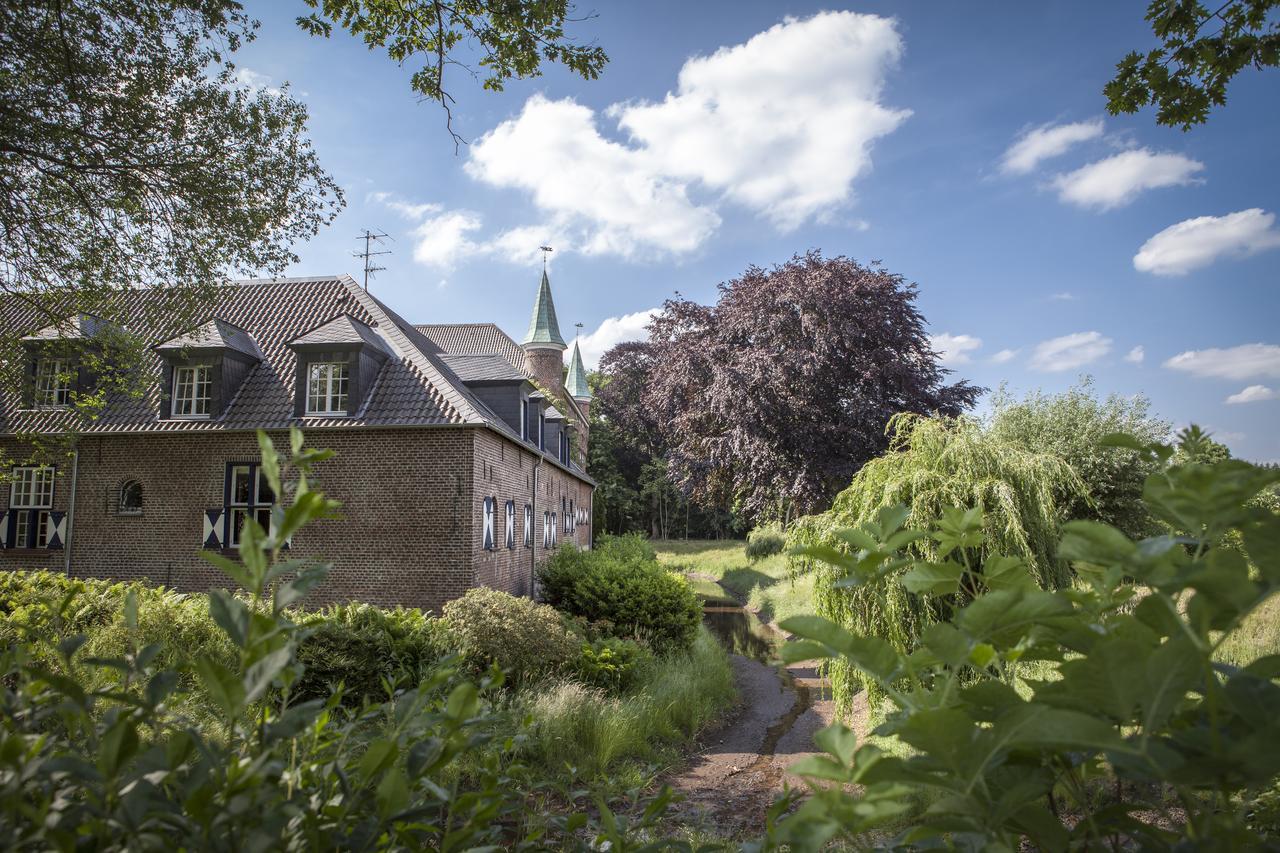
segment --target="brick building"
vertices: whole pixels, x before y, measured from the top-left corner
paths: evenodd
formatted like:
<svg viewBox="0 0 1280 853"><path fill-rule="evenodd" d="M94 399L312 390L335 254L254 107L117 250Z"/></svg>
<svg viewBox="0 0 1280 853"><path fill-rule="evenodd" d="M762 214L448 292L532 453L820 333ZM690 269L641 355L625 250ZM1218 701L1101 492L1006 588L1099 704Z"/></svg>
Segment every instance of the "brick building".
<svg viewBox="0 0 1280 853"><path fill-rule="evenodd" d="M544 272L526 342L518 345L493 324L411 325L347 277L252 280L220 287L213 306L195 328L168 328L157 290L122 294L110 321L81 314L48 326L30 306L13 299L0 303L0 326L8 336L23 336L13 358L23 361L21 388L0 388L0 452L15 464L0 497L0 568L49 568L82 577L149 581L198 592L229 582L198 554L202 547L234 554L245 518L267 519L273 498L259 475L256 430L264 429L280 442L291 425L304 429L310 446L332 448L337 455L316 468L319 487L342 504L340 519L318 521L293 537L292 554L329 560L335 567L309 600L313 604L352 600L435 609L477 584L520 594L531 592L534 566L561 542L589 547L593 483L584 470L588 437L585 414L590 398L576 345L566 388L561 338ZM139 397L113 392L96 419L87 422L70 408L96 385L88 352L104 353L121 335L144 345L145 392ZM73 435L66 452L33 451L32 436Z"/></svg>

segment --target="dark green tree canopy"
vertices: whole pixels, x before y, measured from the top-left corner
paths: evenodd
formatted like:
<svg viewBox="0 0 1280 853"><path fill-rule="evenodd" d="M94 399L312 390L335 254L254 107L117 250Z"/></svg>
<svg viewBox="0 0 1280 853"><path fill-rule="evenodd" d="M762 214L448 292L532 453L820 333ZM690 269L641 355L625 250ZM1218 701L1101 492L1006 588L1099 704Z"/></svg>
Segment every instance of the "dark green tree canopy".
<svg viewBox="0 0 1280 853"><path fill-rule="evenodd" d="M1210 109L1225 104L1228 82L1246 67L1261 69L1280 65L1280 21L1271 13L1280 7L1280 0L1229 0L1221 5L1215 0L1207 7L1198 0L1151 0L1146 17L1161 45L1143 54L1131 51L1117 66L1117 76L1104 87L1110 114L1134 113L1148 104L1157 106L1157 123L1184 129L1206 122Z"/></svg>
<svg viewBox="0 0 1280 853"><path fill-rule="evenodd" d="M229 273L279 269L295 259L290 244L313 235L341 208L341 190L321 167L306 135L307 109L285 92L233 86L234 67L228 59L255 31L238 4L217 0L45 0L36 3L0 3L0 224L4 237L0 255L0 290L24 296L50 291L75 292L79 306L98 309L105 291L138 286L207 285Z"/></svg>

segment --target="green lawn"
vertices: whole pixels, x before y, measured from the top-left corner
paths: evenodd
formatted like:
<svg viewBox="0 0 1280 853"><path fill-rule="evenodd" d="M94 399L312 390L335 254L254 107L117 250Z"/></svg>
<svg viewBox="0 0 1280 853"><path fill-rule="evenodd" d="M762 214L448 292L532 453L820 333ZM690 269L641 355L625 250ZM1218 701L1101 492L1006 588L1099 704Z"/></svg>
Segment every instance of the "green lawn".
<svg viewBox="0 0 1280 853"><path fill-rule="evenodd" d="M654 544L659 561L671 568L706 576L717 581L737 598L758 612L764 622L777 622L794 615L812 613L814 579L812 575L790 578L783 555L777 555L752 562L745 556L745 542L732 540L655 540Z"/></svg>

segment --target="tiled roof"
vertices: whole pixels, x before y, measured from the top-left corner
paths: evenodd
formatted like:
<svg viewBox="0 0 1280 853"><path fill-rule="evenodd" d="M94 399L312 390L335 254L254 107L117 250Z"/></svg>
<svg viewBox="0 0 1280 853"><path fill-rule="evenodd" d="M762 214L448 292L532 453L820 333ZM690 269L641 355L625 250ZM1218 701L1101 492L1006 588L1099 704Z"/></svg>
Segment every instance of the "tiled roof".
<svg viewBox="0 0 1280 853"><path fill-rule="evenodd" d="M564 415L557 409L554 406L548 405L545 411L545 418L548 420L564 420Z"/></svg>
<svg viewBox="0 0 1280 853"><path fill-rule="evenodd" d="M288 346L363 344L370 345L389 355L391 350L372 328L347 314L343 314L300 336L289 342Z"/></svg>
<svg viewBox="0 0 1280 853"><path fill-rule="evenodd" d="M206 315L217 318L217 335L224 343L237 340L228 327L252 339L262 360L251 368L221 417L208 420L162 419L158 417L162 355L154 348L144 350L146 375L153 377L141 397L111 395L97 420L75 425L69 412L48 409L23 410L16 390L0 386L0 434L62 432L71 427L88 434L148 432L193 432L287 428L296 425L307 429L397 426L466 425L487 426L520 442L520 436L466 387L443 358L440 346L345 276L247 280L219 286ZM354 332L389 353L361 410L354 417L294 417L293 401L297 356L288 344L321 332L338 337ZM173 342L194 333L171 327L180 322L162 308L165 291L123 290L107 315L144 342ZM18 335L47 322L47 316L24 300L0 297L0 334ZM190 341L213 340L205 322Z"/></svg>
<svg viewBox="0 0 1280 853"><path fill-rule="evenodd" d="M519 382L526 379L525 374L513 366L504 358L498 355L451 355L447 354L440 357L463 382L493 381L498 382Z"/></svg>
<svg viewBox="0 0 1280 853"><path fill-rule="evenodd" d="M27 341L80 340L92 338L109 325L105 323L99 318L90 314L80 313L73 317L69 317L62 321L45 327L23 337L22 340Z"/></svg>
<svg viewBox="0 0 1280 853"><path fill-rule="evenodd" d="M592 395L587 381L587 377L581 355L578 341L575 339L569 368L565 383L565 389L569 396L579 400L589 400Z"/></svg>
<svg viewBox="0 0 1280 853"><path fill-rule="evenodd" d="M528 331L522 344L541 344L563 350L567 347L559 329L548 277L544 268Z"/></svg>
<svg viewBox="0 0 1280 853"><path fill-rule="evenodd" d="M461 324L419 324L414 327L433 344L440 353L451 355L499 355L515 368L523 371L525 365L524 350L494 323L465 323Z"/></svg>
<svg viewBox="0 0 1280 853"><path fill-rule="evenodd" d="M248 332L220 319L215 318L192 330L170 339L156 346L157 351L177 351L189 349L200 349L223 348L239 351L260 361L264 356Z"/></svg>

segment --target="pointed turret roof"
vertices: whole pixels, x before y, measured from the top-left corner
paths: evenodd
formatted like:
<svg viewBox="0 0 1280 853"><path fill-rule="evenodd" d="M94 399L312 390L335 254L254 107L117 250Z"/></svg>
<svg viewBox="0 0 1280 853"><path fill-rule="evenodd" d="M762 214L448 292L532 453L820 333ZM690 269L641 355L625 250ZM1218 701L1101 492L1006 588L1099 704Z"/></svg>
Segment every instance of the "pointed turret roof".
<svg viewBox="0 0 1280 853"><path fill-rule="evenodd" d="M590 391L586 373L581 356L578 340L575 339L569 368L565 384L566 391L569 395L577 400L590 400L592 396Z"/></svg>
<svg viewBox="0 0 1280 853"><path fill-rule="evenodd" d="M548 277L544 268L538 293L535 302L528 332L522 344L524 346L552 347L564 350L567 346L559 330Z"/></svg>

